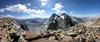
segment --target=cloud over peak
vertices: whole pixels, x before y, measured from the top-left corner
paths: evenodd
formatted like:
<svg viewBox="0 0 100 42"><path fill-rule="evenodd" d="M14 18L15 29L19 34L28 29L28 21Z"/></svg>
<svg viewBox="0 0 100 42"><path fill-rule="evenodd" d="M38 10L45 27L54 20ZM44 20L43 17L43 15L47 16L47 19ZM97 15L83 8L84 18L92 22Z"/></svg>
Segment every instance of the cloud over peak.
<svg viewBox="0 0 100 42"><path fill-rule="evenodd" d="M55 4L53 9L56 10L62 10L63 6L62 7L61 3L57 3Z"/></svg>
<svg viewBox="0 0 100 42"><path fill-rule="evenodd" d="M53 7L52 9L57 12L54 12L59 15L62 13L65 13L64 9L63 11L64 6L60 3L57 3L54 5L54 9Z"/></svg>

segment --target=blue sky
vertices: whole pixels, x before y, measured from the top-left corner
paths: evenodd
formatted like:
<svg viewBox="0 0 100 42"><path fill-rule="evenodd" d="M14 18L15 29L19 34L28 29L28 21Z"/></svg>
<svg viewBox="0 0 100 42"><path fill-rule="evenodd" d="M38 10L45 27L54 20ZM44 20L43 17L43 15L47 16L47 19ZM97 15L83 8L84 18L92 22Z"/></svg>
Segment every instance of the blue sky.
<svg viewBox="0 0 100 42"><path fill-rule="evenodd" d="M51 16L53 12L54 13L55 13L59 15L60 14L65 12L66 13L73 16L80 17L95 16L100 16L100 0L0 0L0 16L6 16L20 18L36 18L37 17L42 18L46 18Z"/></svg>

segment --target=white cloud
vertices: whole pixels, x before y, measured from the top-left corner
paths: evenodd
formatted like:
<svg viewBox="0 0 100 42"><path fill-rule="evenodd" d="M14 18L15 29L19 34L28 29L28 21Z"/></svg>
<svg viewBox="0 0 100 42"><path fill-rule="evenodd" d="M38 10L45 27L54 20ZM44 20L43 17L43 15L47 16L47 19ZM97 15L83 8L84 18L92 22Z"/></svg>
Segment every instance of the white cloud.
<svg viewBox="0 0 100 42"><path fill-rule="evenodd" d="M7 16L3 16L6 17L15 17L11 15L5 15Z"/></svg>
<svg viewBox="0 0 100 42"><path fill-rule="evenodd" d="M0 9L0 12L4 12L6 9L6 11L17 12L23 12L28 9L27 8L26 6L21 4L16 4L18 5L7 6L9 7Z"/></svg>
<svg viewBox="0 0 100 42"><path fill-rule="evenodd" d="M56 11L55 13L59 15L62 13L65 13L64 9L63 11L64 6L62 5L60 4L62 3L56 3L54 6L54 8L51 8Z"/></svg>
<svg viewBox="0 0 100 42"><path fill-rule="evenodd" d="M46 6L48 4L48 0L40 0L41 2L41 6Z"/></svg>
<svg viewBox="0 0 100 42"><path fill-rule="evenodd" d="M53 9L56 10L60 10L64 7L59 3L56 3Z"/></svg>
<svg viewBox="0 0 100 42"><path fill-rule="evenodd" d="M37 9L39 10L31 9L27 9L26 14L27 12L30 16L35 17L41 17L45 15L46 14L45 10L43 10Z"/></svg>
<svg viewBox="0 0 100 42"><path fill-rule="evenodd" d="M18 4L16 5L8 6L8 7L0 9L0 13L1 12L9 11L12 12L25 13L26 13L33 17L33 18L36 17L45 17L46 12L44 11L46 10L38 9L33 9L27 8L27 5ZM9 16L9 15L8 14L8 16Z"/></svg>

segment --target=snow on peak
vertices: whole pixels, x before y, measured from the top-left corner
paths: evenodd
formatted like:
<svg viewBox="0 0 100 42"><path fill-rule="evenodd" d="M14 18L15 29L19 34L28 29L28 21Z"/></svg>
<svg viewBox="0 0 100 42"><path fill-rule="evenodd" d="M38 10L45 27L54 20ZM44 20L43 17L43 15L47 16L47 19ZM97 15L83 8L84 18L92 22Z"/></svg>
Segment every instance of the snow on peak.
<svg viewBox="0 0 100 42"><path fill-rule="evenodd" d="M65 19L64 16L61 16L62 19Z"/></svg>

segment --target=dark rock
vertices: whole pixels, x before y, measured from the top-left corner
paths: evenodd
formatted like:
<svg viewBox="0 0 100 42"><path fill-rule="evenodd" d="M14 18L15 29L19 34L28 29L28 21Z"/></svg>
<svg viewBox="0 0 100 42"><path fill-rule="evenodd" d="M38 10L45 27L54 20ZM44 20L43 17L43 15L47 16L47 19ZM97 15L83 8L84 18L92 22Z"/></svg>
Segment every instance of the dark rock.
<svg viewBox="0 0 100 42"><path fill-rule="evenodd" d="M57 26L58 22L55 20L53 21L47 26L50 26L46 29L49 30L51 29L52 30L57 30Z"/></svg>
<svg viewBox="0 0 100 42"><path fill-rule="evenodd" d="M18 42L20 35L14 34L16 33L11 33L10 36L12 40L13 38L13 41L11 42Z"/></svg>
<svg viewBox="0 0 100 42"><path fill-rule="evenodd" d="M57 17L58 24L58 28L63 28L61 29L67 28L71 26L74 26L74 23L72 23L72 20L70 16L64 13L62 14L61 15L58 19Z"/></svg>
<svg viewBox="0 0 100 42"><path fill-rule="evenodd" d="M53 13L51 17L50 16L49 21L52 21L56 19L57 16L58 18L58 15L54 13Z"/></svg>
<svg viewBox="0 0 100 42"><path fill-rule="evenodd" d="M50 30L49 29L53 30L62 29L66 29L67 28L75 25L72 21L71 17L68 15L64 13L60 15L61 16L54 14L49 18L49 20L48 29L46 30Z"/></svg>
<svg viewBox="0 0 100 42"><path fill-rule="evenodd" d="M29 30L27 26L24 24L20 24L21 28L24 30Z"/></svg>
<svg viewBox="0 0 100 42"><path fill-rule="evenodd" d="M49 24L47 30L51 30L49 29L53 30L57 30L58 20L57 22L56 17L57 17L59 16L54 13L49 19Z"/></svg>

